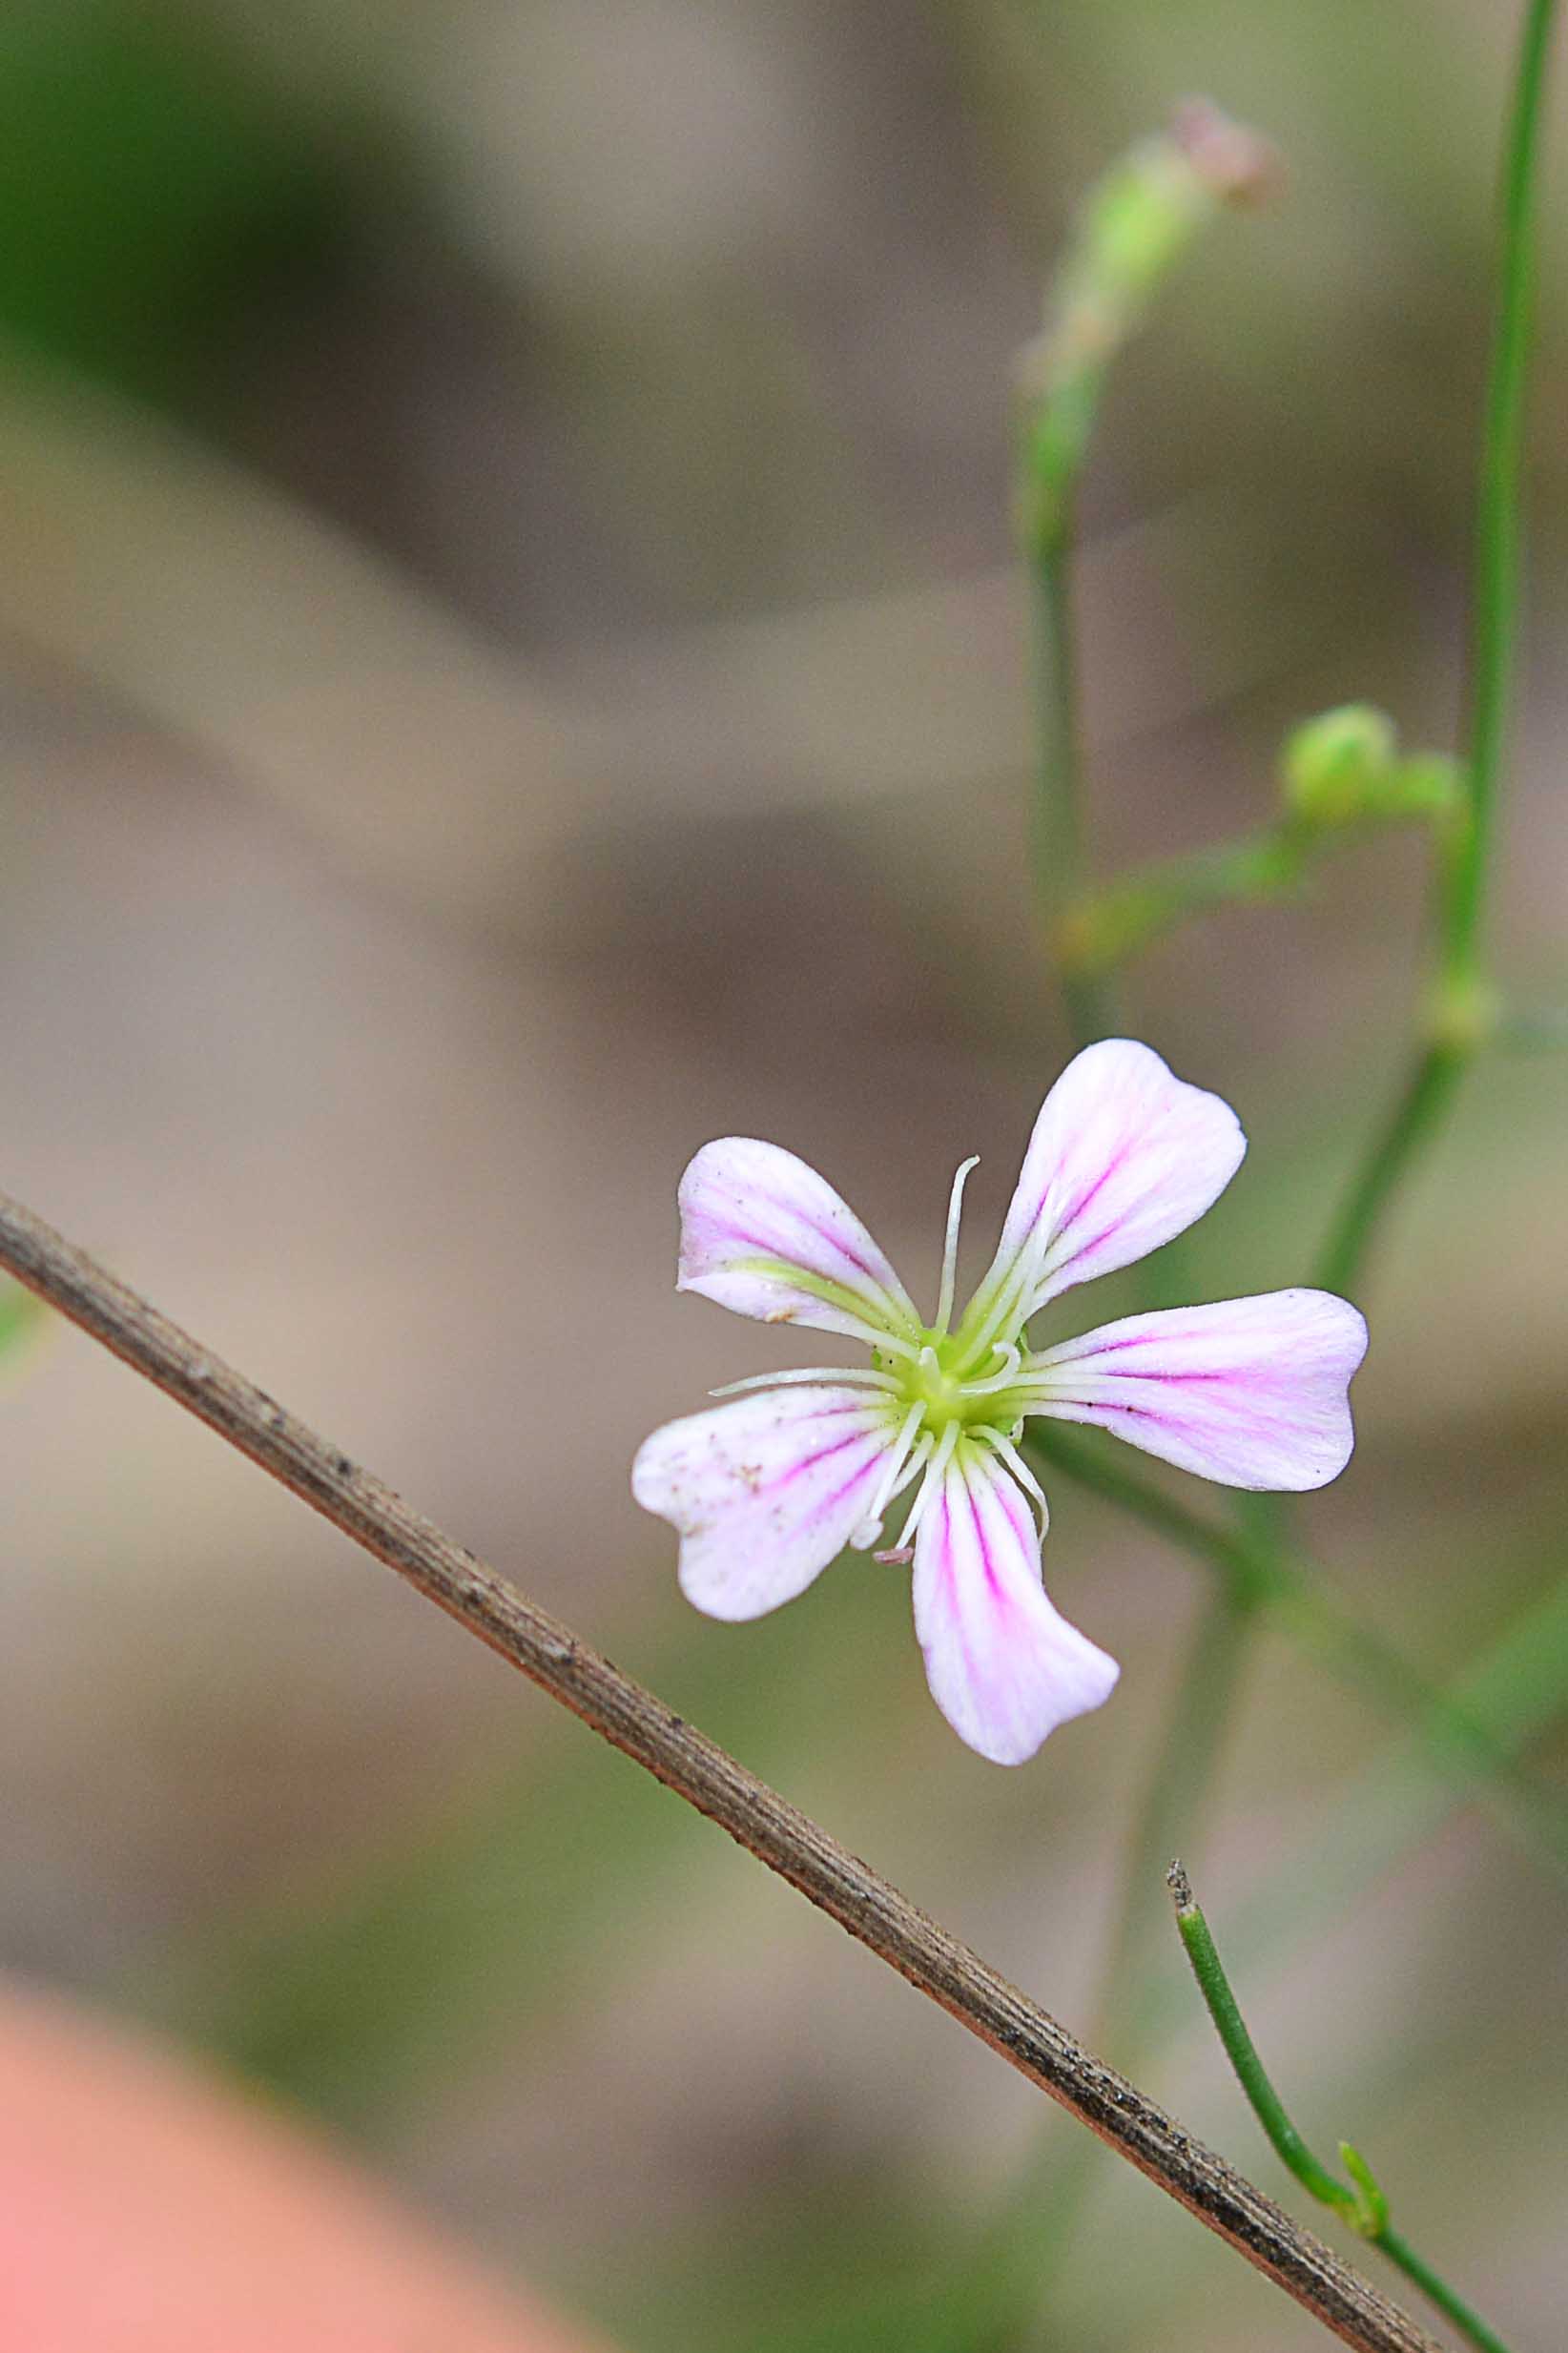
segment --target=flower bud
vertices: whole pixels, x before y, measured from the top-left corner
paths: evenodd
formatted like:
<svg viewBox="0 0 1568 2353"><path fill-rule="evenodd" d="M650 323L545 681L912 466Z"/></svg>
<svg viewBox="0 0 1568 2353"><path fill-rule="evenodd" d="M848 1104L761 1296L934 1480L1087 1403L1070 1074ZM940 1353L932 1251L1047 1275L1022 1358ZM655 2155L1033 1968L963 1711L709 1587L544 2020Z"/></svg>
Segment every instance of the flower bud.
<svg viewBox="0 0 1568 2353"><path fill-rule="evenodd" d="M1223 207L1256 199L1277 179L1276 159L1268 143L1206 102L1190 101L1179 113L1170 130L1139 142L1092 187L1078 210L1066 252L1048 292L1042 329L1021 356L1020 387L1023 443L1019 523L1024 545L1038 552L1067 528L1072 491L1084 458L1105 371L1142 324L1153 297L1206 222Z"/></svg>
<svg viewBox="0 0 1568 2353"><path fill-rule="evenodd" d="M1354 821L1371 814L1396 768L1397 739L1393 722L1371 704L1354 704L1334 709L1299 726L1287 739L1282 755L1282 782L1289 813L1314 826L1331 827Z"/></svg>

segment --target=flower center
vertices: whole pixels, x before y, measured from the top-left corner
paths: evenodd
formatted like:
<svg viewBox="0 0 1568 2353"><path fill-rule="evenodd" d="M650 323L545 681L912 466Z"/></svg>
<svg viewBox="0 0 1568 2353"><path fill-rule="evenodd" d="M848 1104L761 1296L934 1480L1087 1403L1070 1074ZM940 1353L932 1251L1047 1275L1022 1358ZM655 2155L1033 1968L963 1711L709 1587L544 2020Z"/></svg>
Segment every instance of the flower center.
<svg viewBox="0 0 1568 2353"><path fill-rule="evenodd" d="M960 1431L986 1427L1005 1429L1017 1419L1016 1410L1007 1410L1005 1393L1017 1373L1020 1353L1015 1346L998 1347L993 1352L994 1369L982 1378L958 1369L963 1360L956 1336L928 1331L917 1353L905 1358L878 1357L878 1364L895 1377L904 1412L918 1407L921 1417L917 1430L938 1440L954 1424Z"/></svg>

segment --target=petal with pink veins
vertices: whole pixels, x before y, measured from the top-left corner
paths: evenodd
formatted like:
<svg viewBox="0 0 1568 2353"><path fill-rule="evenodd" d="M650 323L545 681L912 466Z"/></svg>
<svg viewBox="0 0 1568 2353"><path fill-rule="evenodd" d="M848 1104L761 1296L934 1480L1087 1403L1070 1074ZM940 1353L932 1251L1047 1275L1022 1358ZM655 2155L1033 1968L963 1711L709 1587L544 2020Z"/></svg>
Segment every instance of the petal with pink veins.
<svg viewBox="0 0 1568 2353"><path fill-rule="evenodd" d="M1019 1389L1027 1413L1102 1426L1150 1454L1213 1481L1253 1491L1303 1491L1322 1486L1345 1469L1354 1442L1347 1389L1367 1350L1367 1327L1357 1309L1332 1294L1302 1288L1208 1305L1130 1316L1023 1361Z"/></svg>
<svg viewBox="0 0 1568 2353"><path fill-rule="evenodd" d="M876 1344L889 1333L913 1341L919 1331L918 1317L894 1269L859 1220L823 1178L796 1156L770 1143L729 1137L704 1146L688 1166L679 1189L681 1233L678 1289L698 1292L741 1314L771 1322L791 1322L830 1330Z"/></svg>
<svg viewBox="0 0 1568 2353"><path fill-rule="evenodd" d="M728 1620L753 1620L797 1597L829 1565L862 1521L898 1432L899 1416L882 1394L823 1384L764 1392L662 1427L643 1442L632 1467L632 1490L636 1500L680 1532L679 1579L688 1600L710 1616Z"/></svg>
<svg viewBox="0 0 1568 2353"><path fill-rule="evenodd" d="M1046 1096L1033 1131L996 1258L965 1319L972 1329L996 1311L1004 1287L1016 1300L1019 1322L1066 1289L1123 1268L1160 1247L1203 1215L1230 1181L1246 1152L1246 1141L1235 1114L1220 1097L1178 1080L1154 1051L1133 1041L1110 1040L1089 1046L1074 1058Z"/></svg>
<svg viewBox="0 0 1568 2353"><path fill-rule="evenodd" d="M1042 1590L1038 1535L1027 1498L987 1449L967 1438L959 1443L918 1526L914 1565L915 1621L933 1697L954 1728L972 1748L997 1764L1017 1765L1028 1760L1057 1725L1104 1703L1118 1679L1118 1665L1058 1614Z"/></svg>

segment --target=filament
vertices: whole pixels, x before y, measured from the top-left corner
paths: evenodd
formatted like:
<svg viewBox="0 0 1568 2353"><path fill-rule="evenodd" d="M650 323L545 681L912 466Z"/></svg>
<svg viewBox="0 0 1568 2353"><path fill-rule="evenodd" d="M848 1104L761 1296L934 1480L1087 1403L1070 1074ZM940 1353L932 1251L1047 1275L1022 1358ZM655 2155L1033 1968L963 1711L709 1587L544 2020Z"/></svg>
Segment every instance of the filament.
<svg viewBox="0 0 1568 2353"><path fill-rule="evenodd" d="M867 1550L880 1532L883 1517L892 1499L899 1492L900 1482L924 1410L920 1402L911 1406L901 1425L888 1458L887 1465L863 1518L851 1538L851 1544L857 1550Z"/></svg>
<svg viewBox="0 0 1568 2353"><path fill-rule="evenodd" d="M871 1367L835 1367L792 1369L751 1376L712 1390L708 1393L715 1399L780 1386L817 1383L832 1385L863 1385L885 1393L897 1393L900 1386L893 1374Z"/></svg>
<svg viewBox="0 0 1568 2353"><path fill-rule="evenodd" d="M1006 1464L1016 1479L1038 1507L1040 1515L1040 1533L1042 1538L1049 1523L1048 1502L1042 1489L1013 1442L998 1429L987 1427L977 1430L975 1434L990 1444Z"/></svg>
<svg viewBox="0 0 1568 2353"><path fill-rule="evenodd" d="M939 1486L951 1460L959 1434L960 1425L955 1421L949 1423L942 1433L927 1467L924 1478L902 1532L903 1541L907 1543L918 1527L933 1495Z"/></svg>
<svg viewBox="0 0 1568 2353"><path fill-rule="evenodd" d="M954 1300L958 1249L963 1191L969 1175L978 1163L979 1155L966 1160L959 1168L953 1181L947 1216L939 1293L934 1329L938 1333L946 1334L950 1324Z"/></svg>

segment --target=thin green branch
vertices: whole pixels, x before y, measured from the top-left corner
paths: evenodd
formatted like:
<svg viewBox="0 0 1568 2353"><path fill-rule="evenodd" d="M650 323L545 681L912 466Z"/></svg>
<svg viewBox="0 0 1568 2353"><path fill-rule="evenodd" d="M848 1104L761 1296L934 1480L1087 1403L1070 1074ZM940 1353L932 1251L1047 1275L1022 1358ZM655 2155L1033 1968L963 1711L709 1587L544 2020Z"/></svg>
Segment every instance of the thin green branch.
<svg viewBox="0 0 1568 2353"><path fill-rule="evenodd" d="M1502 2340L1390 2224L1387 2200L1365 2160L1351 2144L1340 2142L1340 2156L1351 2180L1343 2181L1320 2162L1294 2125L1260 2058L1184 1868L1174 1861L1166 1873L1183 1945L1207 2007L1247 2100L1282 2162L1318 2202L1328 2205L1407 2276L1485 2353L1509 2353Z"/></svg>
<svg viewBox="0 0 1568 2353"><path fill-rule="evenodd" d="M1036 547L1031 559L1032 635L1039 750L1039 787L1035 801L1035 863L1040 881L1042 921L1051 928L1058 910L1072 903L1081 888L1084 857L1071 552L1067 530ZM1112 988L1104 973L1062 966L1062 993L1073 1042L1083 1046L1108 1033L1112 1025Z"/></svg>
<svg viewBox="0 0 1568 2353"><path fill-rule="evenodd" d="M1406 1858L1438 1834L1467 1790L1455 1780L1434 1776L1423 1742L1403 1731L1329 1790L1309 1842L1240 1899L1229 1935L1253 1979L1297 1956L1329 1919L1343 1920L1360 1898L1384 1885ZM1520 1610L1444 1687L1447 1698L1511 1757L1519 1758L1568 1711L1568 1576L1562 1576ZM1147 1989L1140 2007L1141 2048L1149 2048L1180 2023L1182 2012L1167 1980Z"/></svg>
<svg viewBox="0 0 1568 2353"><path fill-rule="evenodd" d="M1017 537L1029 572L1039 749L1035 860L1042 926L1049 937L1082 892L1086 856L1074 634L1072 562L1078 488L1110 368L1141 325L1159 288L1205 223L1226 204L1246 201L1269 183L1273 155L1258 137L1205 104L1181 109L1169 132L1140 142L1095 185L1079 208L1063 258L1049 290L1043 325L1021 363L1016 482ZM1067 972L1062 981L1071 1029L1080 1045L1104 1033L1110 1017L1110 985L1103 971Z"/></svg>
<svg viewBox="0 0 1568 2353"><path fill-rule="evenodd" d="M1479 933L1502 773L1516 647L1520 570L1520 498L1526 394L1531 346L1541 140L1547 62L1557 0L1529 0L1524 18L1501 172L1498 286L1483 430L1473 588L1466 743L1471 821L1464 853L1455 863L1443 909L1445 948L1452 974L1463 978L1471 967Z"/></svg>
<svg viewBox="0 0 1568 2353"><path fill-rule="evenodd" d="M1251 1641L1254 1613L1250 1598L1229 1580L1207 1594L1145 1780L1143 1802L1124 1847L1117 1903L1099 2003L1096 2038L1135 2070L1164 2023L1151 2023L1148 1978L1160 1869L1175 1846L1200 1841L1216 1791L1219 1769ZM1015 2302L1031 2316L1023 2345L1056 2342L1040 2327L1040 2281L1052 2278L1070 2253L1097 2171L1095 2150L1083 2141L1061 2147L1053 2135L1026 2165L1011 2194L1001 2232L984 2251L993 2261L999 2248L1019 2282Z"/></svg>
<svg viewBox="0 0 1568 2353"><path fill-rule="evenodd" d="M1386 2257L1483 2353L1509 2353L1509 2348L1488 2324L1400 2234L1386 2226L1374 2240Z"/></svg>
<svg viewBox="0 0 1568 2353"><path fill-rule="evenodd" d="M1432 1042L1418 1050L1395 1104L1353 1177L1313 1271L1313 1281L1324 1289L1346 1295L1357 1288L1374 1235L1407 1171L1443 1120L1474 1051L1473 1043L1450 1040Z"/></svg>
<svg viewBox="0 0 1568 2353"><path fill-rule="evenodd" d="M1064 917L1056 940L1063 970L1070 979L1108 975L1191 918L1228 904L1257 904L1299 895L1329 857L1393 827L1423 826L1445 844L1466 804L1457 763L1440 753L1401 754L1392 720L1368 705L1350 705L1325 712L1296 728L1285 744L1280 764L1281 810L1271 823L1246 836L1137 868L1082 900Z"/></svg>
<svg viewBox="0 0 1568 2353"><path fill-rule="evenodd" d="M1536 255L1543 99L1557 0L1529 0L1524 15L1502 160L1496 302L1482 436L1472 590L1464 759L1465 819L1452 830L1440 865L1434 918L1437 973L1426 1035L1390 1119L1377 1131L1350 1186L1324 1255L1325 1277L1340 1290L1355 1287L1392 1199L1451 1104L1460 1076L1489 1034L1495 1015L1480 951L1481 928L1496 825L1516 652L1520 569L1520 488Z"/></svg>
<svg viewBox="0 0 1568 2353"><path fill-rule="evenodd" d="M1226 1527L1194 1511L1148 1477L1058 1425L1034 1426L1026 1445L1038 1463L1059 1470L1216 1571L1231 1590L1290 1634L1325 1665L1418 1732L1427 1760L1452 1781L1473 1790L1528 1848L1568 1877L1568 1820L1560 1804L1539 1786L1490 1730L1429 1681L1376 1632L1362 1625L1325 1587L1317 1571L1297 1553L1275 1543L1271 1532Z"/></svg>
<svg viewBox="0 0 1568 2353"><path fill-rule="evenodd" d="M1193 1847L1211 1798L1240 1690L1255 1606L1254 1595L1230 1579L1207 1594L1154 1755L1142 1806L1129 1836L1120 1904L1107 1958L1096 2036L1110 2047L1129 2012L1147 1958L1159 1868L1179 1843Z"/></svg>

